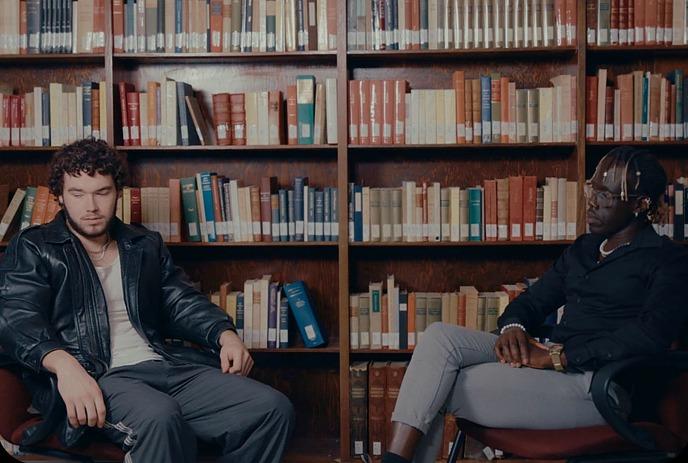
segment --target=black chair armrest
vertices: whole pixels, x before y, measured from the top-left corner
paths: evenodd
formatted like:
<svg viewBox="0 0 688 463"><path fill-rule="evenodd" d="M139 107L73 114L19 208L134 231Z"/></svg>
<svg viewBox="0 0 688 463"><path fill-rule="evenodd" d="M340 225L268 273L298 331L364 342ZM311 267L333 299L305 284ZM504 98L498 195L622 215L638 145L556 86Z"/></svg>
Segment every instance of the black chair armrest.
<svg viewBox="0 0 688 463"><path fill-rule="evenodd" d="M46 409L42 414L42 421L36 425L29 428L25 431L22 441L22 445L27 446L35 445L46 439L55 431L62 420L64 420L65 414L64 404L59 394L57 386L57 379L54 374L47 375L49 383L49 389L47 392L49 400L45 402L49 404Z"/></svg>
<svg viewBox="0 0 688 463"><path fill-rule="evenodd" d="M673 370L688 370L688 351L671 351L660 355L635 357L613 362L604 366L594 374L591 385L591 392L593 401L597 409L610 426L621 436L630 442L646 450L656 450L656 444L648 433L628 422L625 418L618 414L609 393L611 382L622 373L630 369L636 369L646 367L659 368Z"/></svg>

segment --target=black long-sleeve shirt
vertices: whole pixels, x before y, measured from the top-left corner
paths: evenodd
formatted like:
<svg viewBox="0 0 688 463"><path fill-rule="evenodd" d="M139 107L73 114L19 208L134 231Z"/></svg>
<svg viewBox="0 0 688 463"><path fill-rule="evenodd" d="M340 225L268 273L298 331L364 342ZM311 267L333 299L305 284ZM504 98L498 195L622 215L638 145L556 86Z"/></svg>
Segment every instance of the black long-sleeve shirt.
<svg viewBox="0 0 688 463"><path fill-rule="evenodd" d="M530 332L540 326L548 315L564 304L564 312L559 324L554 327L550 340L563 344L568 366L585 370L595 370L608 362L631 356L656 353L668 349L688 320L688 250L667 238L658 236L651 226L645 226L627 246L623 246L598 263L597 259L602 236L589 234L579 237L538 281L510 303L498 320L499 329L508 323L520 323Z"/></svg>

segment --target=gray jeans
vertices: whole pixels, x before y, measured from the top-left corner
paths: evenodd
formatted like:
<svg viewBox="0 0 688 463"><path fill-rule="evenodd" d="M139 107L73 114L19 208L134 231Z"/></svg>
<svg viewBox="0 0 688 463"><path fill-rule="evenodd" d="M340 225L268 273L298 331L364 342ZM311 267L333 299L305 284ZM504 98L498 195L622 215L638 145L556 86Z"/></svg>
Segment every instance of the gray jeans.
<svg viewBox="0 0 688 463"><path fill-rule="evenodd" d="M222 452L221 462L279 462L293 427L294 414L292 405L283 394L263 384L248 378L230 374L223 374L219 369L164 360L152 360L133 365L113 368L97 381L103 393L107 412L107 420L114 426L102 431L109 439L129 450L124 462L157 463L195 463L197 438L216 444Z"/></svg>
<svg viewBox="0 0 688 463"><path fill-rule="evenodd" d="M516 368L498 362L494 350L497 335L441 323L433 323L425 332L412 357L401 387L392 420L410 425L424 433L413 462L434 462L441 447L444 423L443 416L448 413L488 427L534 429L559 429L604 424L604 420L594 406L589 390L593 372L577 374L527 368Z"/></svg>

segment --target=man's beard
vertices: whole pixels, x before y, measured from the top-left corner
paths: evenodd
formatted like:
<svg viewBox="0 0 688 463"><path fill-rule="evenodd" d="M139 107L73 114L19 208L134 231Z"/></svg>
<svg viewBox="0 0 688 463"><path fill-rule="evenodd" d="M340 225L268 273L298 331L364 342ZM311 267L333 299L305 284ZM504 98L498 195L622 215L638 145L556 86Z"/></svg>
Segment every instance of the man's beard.
<svg viewBox="0 0 688 463"><path fill-rule="evenodd" d="M96 233L90 233L85 230L72 218L64 204L61 204L65 217L68 223L74 231L75 231L80 235L87 238L96 238L107 234L111 226L115 216L114 217L114 213L107 222L105 227L102 232Z"/></svg>

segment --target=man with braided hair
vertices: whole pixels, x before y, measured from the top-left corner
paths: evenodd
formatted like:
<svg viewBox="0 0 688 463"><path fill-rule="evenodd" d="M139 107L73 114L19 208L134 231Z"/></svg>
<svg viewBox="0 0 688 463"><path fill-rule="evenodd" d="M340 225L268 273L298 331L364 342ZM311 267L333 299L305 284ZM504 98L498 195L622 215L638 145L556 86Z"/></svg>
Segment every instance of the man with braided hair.
<svg viewBox="0 0 688 463"><path fill-rule="evenodd" d="M667 238L658 236L651 225L667 183L666 173L656 159L647 152L629 147L618 147L603 157L585 188L589 234L581 235L539 280L510 303L498 320L499 335L440 323L432 324L415 350L401 387L393 416L393 436L382 463L434 462L442 440L443 414L449 413L487 427L533 429L560 429L603 424L604 420L594 406L589 390L594 372L606 363L627 357L662 352L677 338L688 317L683 288L688 280L688 251ZM530 334L563 304L566 308L547 346L535 341ZM615 383L612 389L620 412L629 412L628 394Z"/></svg>

